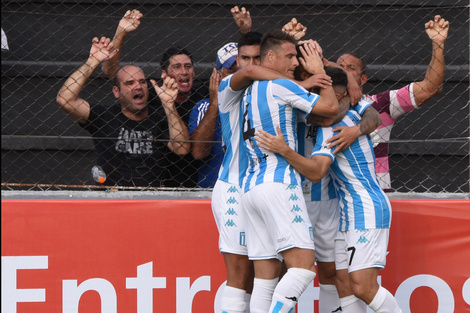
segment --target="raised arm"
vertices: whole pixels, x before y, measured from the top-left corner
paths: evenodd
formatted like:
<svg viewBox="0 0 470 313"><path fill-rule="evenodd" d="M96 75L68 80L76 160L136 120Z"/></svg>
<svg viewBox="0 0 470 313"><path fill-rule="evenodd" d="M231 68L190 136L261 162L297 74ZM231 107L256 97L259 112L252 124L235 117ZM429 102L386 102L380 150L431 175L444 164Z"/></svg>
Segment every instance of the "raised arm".
<svg viewBox="0 0 470 313"><path fill-rule="evenodd" d="M288 33L298 40L302 38L306 35L307 27L298 22L296 18L294 17L286 24L282 27L282 31Z"/></svg>
<svg viewBox="0 0 470 313"><path fill-rule="evenodd" d="M103 37L99 40L96 36L92 41L92 45L89 56L86 62L68 78L58 93L56 100L62 110L75 120L82 124L86 122L90 113L90 104L79 96L85 84L94 72L104 60L111 58L116 52L110 52L109 50L112 46L109 38Z"/></svg>
<svg viewBox="0 0 470 313"><path fill-rule="evenodd" d="M252 21L251 16L248 10L246 10L244 6L240 9L237 5L231 9L231 12L235 22L239 28L242 35L247 33L251 31L252 25Z"/></svg>
<svg viewBox="0 0 470 313"><path fill-rule="evenodd" d="M117 50L114 56L103 63L102 70L105 75L110 79L113 79L115 73L119 70L120 66L120 52L125 38L127 34L135 30L139 27L143 14L138 10L128 10L120 21L116 30L116 32L112 41L113 45L113 50Z"/></svg>
<svg viewBox="0 0 470 313"><path fill-rule="evenodd" d="M189 141L189 132L187 127L181 118L176 108L175 102L178 92L178 88L177 84L173 78L167 76L163 78L163 85L160 87L153 78L151 81L161 101L167 117L168 121L169 134L170 138L168 145L169 149L174 153L178 155L184 155L190 152L191 148L191 145Z"/></svg>
<svg viewBox="0 0 470 313"><path fill-rule="evenodd" d="M214 68L210 80L209 90L210 98L209 105L203 117L194 130L190 135L190 137L192 144L191 154L196 159L202 159L208 156L213 145L214 133L215 132L218 114L218 89L221 77L220 73Z"/></svg>
<svg viewBox="0 0 470 313"><path fill-rule="evenodd" d="M445 67L444 48L444 44L448 36L449 22L444 19L440 15L436 15L433 20L431 20L425 24L426 32L432 43L432 51L431 60L428 66L424 80L417 82L413 85L413 92L416 104L420 106L424 105L427 101L441 91L444 78Z"/></svg>
<svg viewBox="0 0 470 313"><path fill-rule="evenodd" d="M328 170L332 162L331 158L329 156L321 155L317 155L311 158L307 158L299 154L290 148L287 144L279 126L277 126L277 137L265 131L261 130L255 133L255 139L257 142L258 146L269 151L279 154L300 173L310 180L315 183L319 182Z"/></svg>

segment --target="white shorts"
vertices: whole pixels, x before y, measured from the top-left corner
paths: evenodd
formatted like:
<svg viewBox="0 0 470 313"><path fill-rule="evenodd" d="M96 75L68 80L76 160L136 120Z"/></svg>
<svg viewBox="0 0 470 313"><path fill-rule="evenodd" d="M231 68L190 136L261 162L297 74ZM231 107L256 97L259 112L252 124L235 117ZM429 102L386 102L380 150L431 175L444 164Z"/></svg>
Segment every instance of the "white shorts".
<svg viewBox="0 0 470 313"><path fill-rule="evenodd" d="M384 269L386 262L386 258L389 236L389 229L372 229L343 231L339 231L335 242L336 260L336 270L348 269L348 272L352 272L369 268L377 268Z"/></svg>
<svg viewBox="0 0 470 313"><path fill-rule="evenodd" d="M307 209L310 221L313 227L315 246L315 252L316 260L320 262L335 262L335 241L339 228L339 199L330 199L332 200L316 201L306 201Z"/></svg>
<svg viewBox="0 0 470 313"><path fill-rule="evenodd" d="M247 224L247 241L248 255L251 260L259 260L276 258L281 259L280 252L296 247L299 248L314 250L313 229L309 219L301 187L297 186L280 183L263 183L254 187L250 190L242 195L243 208L246 212Z"/></svg>
<svg viewBox="0 0 470 313"><path fill-rule="evenodd" d="M228 253L242 255L247 255L246 241L245 236L246 223L245 212L241 209L240 188L236 186L220 180L217 180L212 193L212 199L211 204L214 217L219 233L219 250L223 253Z"/></svg>

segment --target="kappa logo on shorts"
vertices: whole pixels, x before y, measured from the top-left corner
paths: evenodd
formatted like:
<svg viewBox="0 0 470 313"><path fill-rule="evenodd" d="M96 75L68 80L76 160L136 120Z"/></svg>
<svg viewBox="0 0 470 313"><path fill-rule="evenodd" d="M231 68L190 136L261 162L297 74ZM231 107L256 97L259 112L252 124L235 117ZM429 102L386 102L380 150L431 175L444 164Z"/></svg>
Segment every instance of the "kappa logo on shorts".
<svg viewBox="0 0 470 313"><path fill-rule="evenodd" d="M295 190L298 186L297 185L289 184L286 189L287 190Z"/></svg>
<svg viewBox="0 0 470 313"><path fill-rule="evenodd" d="M299 197L295 194L291 194L291 195L288 200L298 201L299 199Z"/></svg>
<svg viewBox="0 0 470 313"><path fill-rule="evenodd" d="M225 214L226 215L235 215L239 216L238 215L234 209L233 208L229 208Z"/></svg>
<svg viewBox="0 0 470 313"><path fill-rule="evenodd" d="M302 211L302 210L299 205L295 205L297 204L293 205L291 212L297 212Z"/></svg>
<svg viewBox="0 0 470 313"><path fill-rule="evenodd" d="M370 241L364 236L360 236L360 237L357 242L356 244L359 243L366 243Z"/></svg>
<svg viewBox="0 0 470 313"><path fill-rule="evenodd" d="M225 226L232 227L237 227L233 220L231 219L229 219L225 224Z"/></svg>
<svg viewBox="0 0 470 313"><path fill-rule="evenodd" d="M236 201L235 197L230 197L227 201L226 203L231 204L238 204L237 199Z"/></svg>
<svg viewBox="0 0 470 313"><path fill-rule="evenodd" d="M238 193L238 190L236 186L231 186L227 191L227 193Z"/></svg>
<svg viewBox="0 0 470 313"><path fill-rule="evenodd" d="M293 223L300 223L304 222L304 221L301 216L298 215L297 214L292 222Z"/></svg>

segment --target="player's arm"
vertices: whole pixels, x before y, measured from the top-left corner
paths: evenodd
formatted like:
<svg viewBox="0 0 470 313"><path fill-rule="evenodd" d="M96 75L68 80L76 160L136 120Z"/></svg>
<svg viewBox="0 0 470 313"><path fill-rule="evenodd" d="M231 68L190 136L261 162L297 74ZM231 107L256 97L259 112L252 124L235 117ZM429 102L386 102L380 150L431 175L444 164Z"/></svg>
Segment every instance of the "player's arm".
<svg viewBox="0 0 470 313"><path fill-rule="evenodd" d="M189 132L187 127L181 118L176 108L175 102L178 92L177 84L173 78L167 76L163 78L163 85L160 87L153 78L151 82L162 103L168 122L169 133L170 139L168 143L168 148L174 153L178 155L184 155L190 152L191 148L191 145L189 141Z"/></svg>
<svg viewBox="0 0 470 313"><path fill-rule="evenodd" d="M272 152L279 154L300 173L310 180L315 183L319 182L326 173L333 160L329 156L323 155L317 155L311 158L307 158L299 154L290 148L287 144L280 128L277 125L277 137L262 130L255 133L255 139L257 142L258 146Z"/></svg>
<svg viewBox="0 0 470 313"><path fill-rule="evenodd" d="M230 84L231 89L236 91L244 89L248 87L253 81L258 80L273 80L283 78L289 79L287 76L283 75L276 71L262 66L256 65L250 65L240 69L234 73L231 79Z"/></svg>
<svg viewBox="0 0 470 313"><path fill-rule="evenodd" d="M221 77L220 73L214 68L210 80L209 90L210 98L209 105L203 117L190 135L190 139L192 143L191 155L196 159L202 159L208 156L213 145L213 140L217 122L218 112L218 89Z"/></svg>
<svg viewBox="0 0 470 313"><path fill-rule="evenodd" d="M329 143L328 148L336 147L333 153L336 154L343 151L353 143L359 136L363 135L367 135L371 133L381 125L382 121L379 113L370 105L364 112L361 122L354 126L349 127L347 126L338 126L333 129L334 132L340 132L327 140L326 139L326 143Z"/></svg>
<svg viewBox="0 0 470 313"><path fill-rule="evenodd" d="M120 52L125 38L127 34L135 30L139 27L143 14L138 10L128 10L120 21L116 30L114 37L112 41L113 45L113 50L117 50L116 54L111 58L103 62L102 71L109 79L113 79L114 75L116 74L120 67Z"/></svg>
<svg viewBox="0 0 470 313"><path fill-rule="evenodd" d="M437 15L430 21L425 24L426 32L432 43L432 51L431 60L429 64L423 81L415 82L413 85L413 92L416 103L419 107L423 105L430 99L438 93L442 91L442 85L444 81L445 66L444 49L444 44L448 36L449 22Z"/></svg>
<svg viewBox="0 0 470 313"><path fill-rule="evenodd" d="M96 37L92 41L92 45L88 59L82 66L69 77L59 91L56 100L62 110L75 120L83 124L87 121L90 113L90 104L79 96L84 87L85 84L94 72L103 61L113 56L114 52L110 52L108 48L112 47L109 38L102 37L100 40Z"/></svg>

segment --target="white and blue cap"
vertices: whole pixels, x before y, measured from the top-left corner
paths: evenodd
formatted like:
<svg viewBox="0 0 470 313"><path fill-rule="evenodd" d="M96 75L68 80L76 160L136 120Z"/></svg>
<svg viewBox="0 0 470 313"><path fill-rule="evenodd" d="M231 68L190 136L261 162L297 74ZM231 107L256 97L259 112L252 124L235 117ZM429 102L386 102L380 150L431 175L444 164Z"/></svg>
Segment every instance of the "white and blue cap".
<svg viewBox="0 0 470 313"><path fill-rule="evenodd" d="M218 50L217 55L217 70L220 70L222 67L229 68L236 62L236 56L238 53L238 47L237 43L233 42L229 42L231 43L228 43Z"/></svg>

